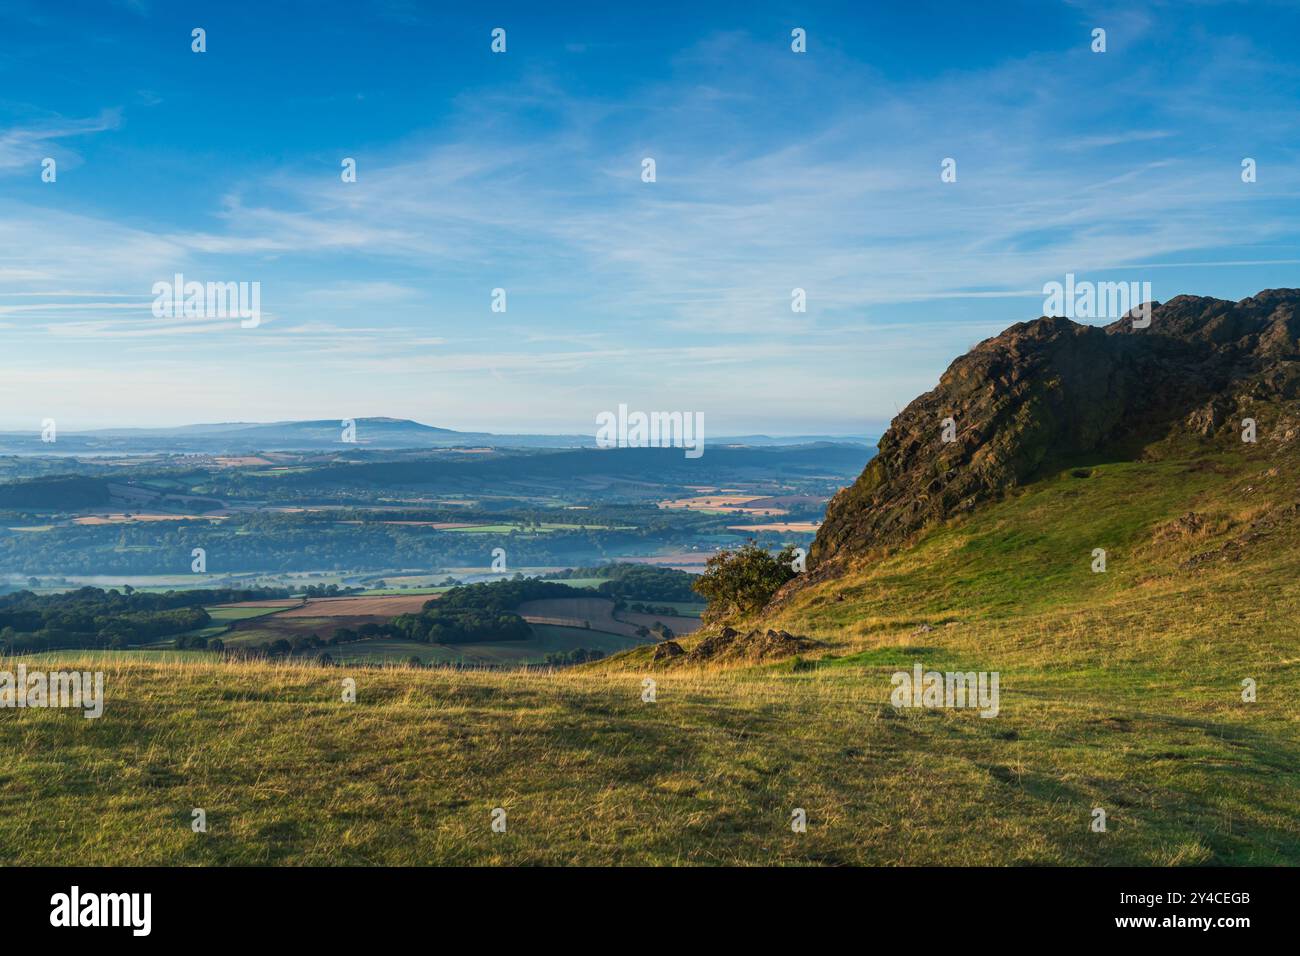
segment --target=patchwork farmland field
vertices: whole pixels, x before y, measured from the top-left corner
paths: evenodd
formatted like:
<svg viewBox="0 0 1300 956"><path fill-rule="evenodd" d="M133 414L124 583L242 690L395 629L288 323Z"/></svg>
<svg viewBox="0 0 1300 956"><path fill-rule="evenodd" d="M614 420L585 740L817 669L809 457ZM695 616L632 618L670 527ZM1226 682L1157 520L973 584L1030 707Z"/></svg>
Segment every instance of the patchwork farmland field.
<svg viewBox="0 0 1300 956"><path fill-rule="evenodd" d="M340 617L391 617L406 613L418 613L427 601L434 599L437 595L421 594L397 594L374 596L364 595L308 599L304 605L281 612L280 618L312 617L317 618Z"/></svg>
<svg viewBox="0 0 1300 956"><path fill-rule="evenodd" d="M415 659L427 664L450 663L487 666L529 666L545 663L548 654L564 654L580 649L610 654L655 640L637 635L639 630L662 622L677 635L690 634L700 626L698 614L703 604L679 602L684 613L675 615L621 612L615 617L613 600L594 595L523 602L516 610L531 626L533 640L435 645L384 636L294 651L294 657L313 657L327 653L336 662L391 664ZM230 650L263 648L281 640L294 644L300 638L314 637L328 643L340 630L359 631L367 625L384 625L397 615L417 613L438 593L400 591L320 598L271 598L207 607L212 624L187 636L220 639ZM563 582L570 585L597 585L609 579L596 577ZM172 641L159 641L159 649L170 648Z"/></svg>
<svg viewBox="0 0 1300 956"><path fill-rule="evenodd" d="M228 515L218 515L209 514L201 515L155 513L105 513L79 516L73 519L73 524L89 526L157 522L197 521L212 522L224 520Z"/></svg>
<svg viewBox="0 0 1300 956"><path fill-rule="evenodd" d="M388 619L378 616L354 617L335 616L329 617L297 617L287 618L281 615L268 615L250 620L235 623L230 630L220 636L227 647L252 647L268 644L281 639L292 641L295 637L308 637L313 634L327 641L336 631L344 628L355 629L367 623L381 624Z"/></svg>
<svg viewBox="0 0 1300 956"><path fill-rule="evenodd" d="M231 648L255 646L314 634L325 641L341 628L355 629L368 623L381 624L400 614L417 613L434 594L397 594L393 595L295 599L275 599L216 606L207 609L214 625L197 632L205 637L219 636Z"/></svg>
<svg viewBox="0 0 1300 956"><path fill-rule="evenodd" d="M592 628L630 637L636 637L636 626L616 619L613 614L614 602L605 598L563 598L527 601L519 605L517 612L527 620L547 624L587 621Z"/></svg>
<svg viewBox="0 0 1300 956"><path fill-rule="evenodd" d="M660 501L659 508L667 510L676 510L685 509L703 511L707 513L726 514L730 513L745 514L765 512L771 514L784 514L785 512L774 507L764 508L757 508L754 503L763 500L761 496L751 495L703 495L701 496Z"/></svg>
<svg viewBox="0 0 1300 956"><path fill-rule="evenodd" d="M207 608L210 617L215 621L230 622L268 615L288 610L302 605L302 601L295 599L252 601L229 605L218 605Z"/></svg>
<svg viewBox="0 0 1300 956"><path fill-rule="evenodd" d="M547 655L583 649L611 654L652 641L637 635L638 628L661 622L678 634L687 634L700 627L698 617L627 614L614 617L612 600L596 596L523 602L517 611L530 623L534 639L525 641L480 642L442 645L388 638L369 638L302 652L303 656L314 657L327 652L333 661L381 664L404 663L414 658L425 664L460 664L486 666L530 666L544 663ZM434 595L401 593L389 595L366 595L323 598L262 600L208 608L214 624L197 633L209 638L220 636L226 646L232 649L266 646L276 641L315 636L327 641L340 629L355 631L367 624L382 625L399 614L418 613Z"/></svg>
<svg viewBox="0 0 1300 956"><path fill-rule="evenodd" d="M776 522L772 523L743 525L728 525L729 530L747 533L815 533L819 526L818 522Z"/></svg>

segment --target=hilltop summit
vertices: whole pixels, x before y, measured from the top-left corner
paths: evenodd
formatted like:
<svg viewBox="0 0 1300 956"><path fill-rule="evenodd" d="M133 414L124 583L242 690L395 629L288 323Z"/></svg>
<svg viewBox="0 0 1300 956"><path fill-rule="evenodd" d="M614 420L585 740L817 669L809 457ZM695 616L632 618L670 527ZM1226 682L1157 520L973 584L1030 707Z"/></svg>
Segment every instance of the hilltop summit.
<svg viewBox="0 0 1300 956"><path fill-rule="evenodd" d="M871 547L902 542L926 526L966 512L1049 470L1089 460L1137 460L1163 440L1239 441L1242 418L1256 418L1259 440L1292 443L1300 430L1300 289L1273 289L1236 302L1184 294L1152 308L1149 328L1135 328L1129 316L1104 327L1083 325L1057 316L1016 324L952 362L934 389L917 398L895 419L878 444L879 452L855 483L835 496L810 552L810 568L817 579ZM944 441L944 419L951 419L949 441Z"/></svg>

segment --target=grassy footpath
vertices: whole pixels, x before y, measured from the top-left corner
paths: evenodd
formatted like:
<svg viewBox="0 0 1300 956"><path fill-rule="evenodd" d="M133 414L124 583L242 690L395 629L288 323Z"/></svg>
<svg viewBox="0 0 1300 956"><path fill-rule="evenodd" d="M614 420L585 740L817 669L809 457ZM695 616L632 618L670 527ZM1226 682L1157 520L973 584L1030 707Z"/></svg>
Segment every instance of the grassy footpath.
<svg viewBox="0 0 1300 956"><path fill-rule="evenodd" d="M870 556L854 573L802 592L770 622L823 640L812 659L728 670L653 669L645 648L587 667L553 673L332 669L280 664L95 658L107 675L105 716L87 721L76 711L0 710L0 863L567 864L1300 864L1300 569L1296 478L1259 462L1096 466L1084 478L1067 471L895 553ZM919 661L931 669L1000 672L1001 714L989 720L970 710L895 710L889 703L890 675ZM807 810L807 833L793 833L788 822L795 807ZM194 807L206 809L209 833L190 832ZM1105 575L1089 570L1096 546L1109 552ZM1093 808L1107 811L1108 833L1090 831ZM1241 701L1243 678L1258 682L1258 702ZM494 807L507 810L507 833L490 829ZM341 700L346 676L357 680L356 703ZM642 680L657 680L655 703L642 702ZM76 664L78 652L40 657Z"/></svg>

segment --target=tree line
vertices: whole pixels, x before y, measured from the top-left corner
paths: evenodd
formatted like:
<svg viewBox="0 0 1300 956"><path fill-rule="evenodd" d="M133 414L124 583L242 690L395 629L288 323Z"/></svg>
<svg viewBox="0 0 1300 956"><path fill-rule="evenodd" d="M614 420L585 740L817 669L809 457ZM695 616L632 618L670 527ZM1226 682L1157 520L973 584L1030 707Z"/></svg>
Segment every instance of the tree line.
<svg viewBox="0 0 1300 956"><path fill-rule="evenodd" d="M67 648L124 648L134 644L152 642L206 627L212 619L202 605L288 597L288 589L226 589L155 592L141 592L127 586L121 590L86 587L63 593L41 595L25 590L0 596L0 654Z"/></svg>

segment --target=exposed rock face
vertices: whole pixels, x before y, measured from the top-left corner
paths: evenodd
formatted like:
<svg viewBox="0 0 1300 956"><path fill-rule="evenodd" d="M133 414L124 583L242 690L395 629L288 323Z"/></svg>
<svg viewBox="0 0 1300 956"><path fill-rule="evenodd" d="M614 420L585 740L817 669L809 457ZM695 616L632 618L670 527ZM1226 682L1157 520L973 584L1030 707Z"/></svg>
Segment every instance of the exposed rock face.
<svg viewBox="0 0 1300 956"><path fill-rule="evenodd" d="M667 640L656 644L652 656L652 662L662 662L682 655L686 652L679 644L671 640Z"/></svg>
<svg viewBox="0 0 1300 956"><path fill-rule="evenodd" d="M691 650L685 659L687 664L721 661L736 661L753 662L775 660L810 650L819 646L819 642L781 630L766 630L756 629L744 634L728 626L718 634L705 638Z"/></svg>
<svg viewBox="0 0 1300 956"><path fill-rule="evenodd" d="M953 362L936 388L909 404L879 441L879 451L855 484L834 496L811 550L809 564L814 579L825 576L849 558L873 546L901 542L928 525L963 512L1053 467L1101 454L1133 459L1146 445L1177 430L1209 439L1237 426L1253 405L1300 398L1300 289L1266 290L1239 302L1183 295L1153 309L1149 328L1135 330L1127 317L1104 327L1081 325L1065 318L1043 318L1015 325ZM1259 422L1261 438L1268 428L1295 430L1295 422ZM946 418L951 418L956 440L943 442Z"/></svg>

